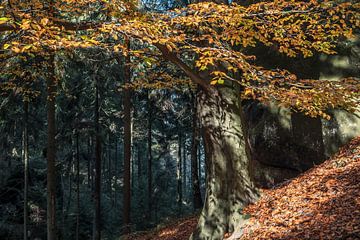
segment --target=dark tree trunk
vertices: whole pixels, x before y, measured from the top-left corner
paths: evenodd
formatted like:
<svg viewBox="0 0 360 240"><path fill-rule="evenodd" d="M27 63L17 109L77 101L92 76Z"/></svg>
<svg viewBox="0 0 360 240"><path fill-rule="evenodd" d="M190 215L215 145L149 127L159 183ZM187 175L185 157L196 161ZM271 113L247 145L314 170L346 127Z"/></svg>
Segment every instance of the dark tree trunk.
<svg viewBox="0 0 360 240"><path fill-rule="evenodd" d="M99 116L100 112L99 105L99 88L98 81L96 78L95 83L95 110L95 130L96 134L95 147L95 178L94 201L95 207L94 224L94 234L93 236L94 240L100 240L101 238L101 142L100 127Z"/></svg>
<svg viewBox="0 0 360 240"><path fill-rule="evenodd" d="M258 198L258 193L250 176L249 169L249 159L247 155L247 150L245 138L245 130L241 115L241 107L239 93L239 89L232 89L223 87L207 93L200 91L197 99L198 105L198 116L202 125L204 140L206 160L207 182L206 197L203 209L198 224L197 228L190 239L222 239L225 233L233 231L235 226L239 224L241 220L241 210L248 204L254 201Z"/></svg>
<svg viewBox="0 0 360 240"><path fill-rule="evenodd" d="M178 135L178 150L177 169L177 192L178 210L179 214L181 213L182 203L182 137L180 132Z"/></svg>
<svg viewBox="0 0 360 240"><path fill-rule="evenodd" d="M79 138L79 134L80 133L76 132L76 162L77 168L76 166L77 172L77 190L76 195L77 193L76 206L76 240L79 240L80 214L80 161Z"/></svg>
<svg viewBox="0 0 360 240"><path fill-rule="evenodd" d="M72 200L73 178L73 166L75 158L75 150L73 138L71 135L69 144L71 147L72 154L71 158L69 158L68 166L66 174L68 182L68 196L66 205L63 209L63 222L62 235L65 236L66 229L65 228L65 223L69 217ZM64 192L64 198L65 196L65 190Z"/></svg>
<svg viewBox="0 0 360 240"><path fill-rule="evenodd" d="M134 146L136 146L137 154L137 177L138 185L140 185L141 178L142 172L141 157L140 143L138 143Z"/></svg>
<svg viewBox="0 0 360 240"><path fill-rule="evenodd" d="M148 128L147 141L148 161L147 167L149 168L147 169L148 175L148 218L150 222L152 217L151 211L152 213L152 157L152 113L152 101L150 96L148 93Z"/></svg>
<svg viewBox="0 0 360 240"><path fill-rule="evenodd" d="M115 147L114 164L114 184L113 201L113 208L114 206L116 210L117 200L116 196L117 192L117 181L118 165L118 143L117 136L115 136Z"/></svg>
<svg viewBox="0 0 360 240"><path fill-rule="evenodd" d="M124 209L124 226L125 224L124 232L129 234L130 230L130 226L131 192L131 178L130 180L131 174L131 138L131 94L130 89L124 88L124 98L123 102L124 114L124 201L123 205ZM125 84L130 82L130 66L129 68L130 60L130 55L125 58L124 80ZM130 41L126 40L127 48L129 48L129 42Z"/></svg>
<svg viewBox="0 0 360 240"><path fill-rule="evenodd" d="M54 66L52 66L52 71L51 76L47 80L47 120L48 124L47 139L47 240L57 240L56 219L56 183L55 185L56 177L56 168L55 170L56 162L56 151L55 134L56 130L55 121L55 92L56 86ZM51 64L54 64L54 57L52 54L51 60Z"/></svg>
<svg viewBox="0 0 360 240"><path fill-rule="evenodd" d="M28 131L28 101L25 100L24 105L24 120L23 141L23 151L24 171L24 207L23 211L24 217L23 215L24 224L23 228L24 234L24 240L28 239L27 229L28 221L28 187L29 159L29 147L28 142L29 144Z"/></svg>
<svg viewBox="0 0 360 240"><path fill-rule="evenodd" d="M182 161L183 165L182 170L182 178L183 182L182 186L183 198L186 203L187 193L187 160L186 155L187 157L186 148L186 134L185 134L181 144L182 144Z"/></svg>
<svg viewBox="0 0 360 240"><path fill-rule="evenodd" d="M202 175L201 166L202 166L201 164L202 160L201 162L202 156L201 147L202 145L200 143L201 137L200 130L199 133L199 141L198 150L198 154L197 159L198 157L198 169L199 185L201 190ZM201 129L199 125L199 130ZM205 178L206 180L206 177Z"/></svg>
<svg viewBox="0 0 360 240"><path fill-rule="evenodd" d="M192 188L192 197L194 209L197 210L201 208L203 203L202 201L200 189L200 185L198 171L198 156L199 134L197 115L196 101L195 100L193 96L193 106L192 123L192 127L191 158L191 166Z"/></svg>
<svg viewBox="0 0 360 240"><path fill-rule="evenodd" d="M109 132L108 135L108 166L108 190L111 197L112 195L112 179L113 175L112 162L111 157L112 159L111 152L112 148L111 141L111 132Z"/></svg>
<svg viewBox="0 0 360 240"><path fill-rule="evenodd" d="M62 214L61 215L61 221L62 227L61 232L61 236L64 236L66 231L65 227L66 217L65 213L66 213L65 193L65 178L64 180L65 174L60 174L61 188L61 197L59 203L61 210Z"/></svg>
<svg viewBox="0 0 360 240"><path fill-rule="evenodd" d="M87 151L88 155L87 168L88 173L87 176L88 182L88 186L91 190L92 186L92 177L91 179L92 173L92 166L91 162L92 157L91 148L91 137L89 137L87 143Z"/></svg>
<svg viewBox="0 0 360 240"><path fill-rule="evenodd" d="M135 157L135 151L134 153L133 147L131 147L132 151L131 152L131 175L130 179L131 185L131 196L135 195L134 194L134 189L135 189L134 185L135 181L134 182L135 176L135 160L134 155ZM131 141L133 141L132 139Z"/></svg>

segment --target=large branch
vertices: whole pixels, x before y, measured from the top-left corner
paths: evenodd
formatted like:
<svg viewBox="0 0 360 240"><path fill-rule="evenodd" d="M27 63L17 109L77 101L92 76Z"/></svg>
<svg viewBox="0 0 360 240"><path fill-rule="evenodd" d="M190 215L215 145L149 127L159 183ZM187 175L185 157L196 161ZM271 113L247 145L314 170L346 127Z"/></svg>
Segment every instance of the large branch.
<svg viewBox="0 0 360 240"><path fill-rule="evenodd" d="M18 28L14 25L6 23L2 24L0 24L0 32L8 31L12 31L17 29Z"/></svg>
<svg viewBox="0 0 360 240"><path fill-rule="evenodd" d="M168 49L165 45L160 44L156 43L158 44L154 44L160 51L161 52L164 59L170 61L184 71L185 74L195 83L201 86L204 90L208 91L212 90L211 89L210 85L208 85L206 80L201 77L197 72L192 69L185 63L173 52Z"/></svg>
<svg viewBox="0 0 360 240"><path fill-rule="evenodd" d="M197 72L192 69L179 58L175 53L170 51L165 45L159 44L154 44L161 52L164 58L165 59L171 62L183 70L186 75L195 83L201 86L205 90L210 92L211 88L207 83L207 81L202 78ZM100 27L103 24L91 22L81 23L75 23L57 20L54 20L54 23L60 27L63 27L65 30L72 31L88 30ZM20 29L20 27L14 24L3 23L5 24L0 24L0 32L9 31L15 31Z"/></svg>

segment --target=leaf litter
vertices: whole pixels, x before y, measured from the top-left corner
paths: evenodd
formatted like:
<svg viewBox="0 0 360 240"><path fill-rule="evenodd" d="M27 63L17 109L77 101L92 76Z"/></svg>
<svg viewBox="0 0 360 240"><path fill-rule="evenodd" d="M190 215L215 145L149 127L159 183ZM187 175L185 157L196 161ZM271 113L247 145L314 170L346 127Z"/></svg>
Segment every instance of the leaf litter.
<svg viewBox="0 0 360 240"><path fill-rule="evenodd" d="M244 213L251 215L250 221L245 227L241 240L306 240L326 240L353 240L360 239L360 137L354 139L330 159L293 179L268 190L262 190L262 197L255 203L244 209ZM192 216L175 222L163 228L139 234L134 233L124 238L131 240L184 240L189 238L197 223L197 216Z"/></svg>
<svg viewBox="0 0 360 240"><path fill-rule="evenodd" d="M251 220L244 234L241 239L245 240L249 239L253 240L262 239L295 239L329 239L333 240L338 239L360 239L360 137L354 139L330 159L304 173L290 181L274 189L268 190L263 190L263 194L260 200L254 204L247 207L244 211L252 216Z"/></svg>

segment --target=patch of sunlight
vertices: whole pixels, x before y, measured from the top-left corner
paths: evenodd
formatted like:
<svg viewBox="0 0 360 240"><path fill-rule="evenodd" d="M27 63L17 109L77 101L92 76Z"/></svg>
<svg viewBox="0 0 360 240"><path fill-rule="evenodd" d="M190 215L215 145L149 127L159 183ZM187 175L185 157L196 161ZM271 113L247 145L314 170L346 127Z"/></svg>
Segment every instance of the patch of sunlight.
<svg viewBox="0 0 360 240"><path fill-rule="evenodd" d="M179 228L175 228L177 229L171 229L173 230L168 229L163 231L158 234L158 237L162 237L174 235L179 231Z"/></svg>
<svg viewBox="0 0 360 240"><path fill-rule="evenodd" d="M20 157L20 156L16 148L13 148L12 151L12 157Z"/></svg>

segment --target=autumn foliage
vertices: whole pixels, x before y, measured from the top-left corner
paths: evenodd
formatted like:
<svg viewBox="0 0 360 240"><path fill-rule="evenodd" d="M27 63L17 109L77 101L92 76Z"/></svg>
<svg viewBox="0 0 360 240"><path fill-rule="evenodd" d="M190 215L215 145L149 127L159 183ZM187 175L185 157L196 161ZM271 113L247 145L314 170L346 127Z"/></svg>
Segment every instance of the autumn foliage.
<svg viewBox="0 0 360 240"><path fill-rule="evenodd" d="M76 1L57 1L53 5L43 1L11 1L11 5L3 3L0 8L0 29L4 36L0 44L1 50L0 58L8 60L17 56L30 60L36 56L61 51L70 51L76 48L97 48L119 54L132 56L132 67L136 68L139 63L145 62L148 69L152 69L166 61L173 63L183 70L193 82L205 88L209 85L238 84L243 87L243 97L257 99L264 102L277 101L284 106L299 110L313 116L329 117L325 109L341 107L354 110L359 103L359 82L349 79L338 82L300 80L288 71L280 69L265 69L255 64L256 56L247 55L244 50L261 45L272 48L289 57L303 56L310 57L317 53L334 54L337 41L341 38L354 38L353 34L360 25L359 12L360 4L347 2L341 3L334 1L310 1L280 0L255 4L245 7L236 4L226 5L205 2L191 5L183 9L162 13L140 12L135 1L94 1L90 0ZM169 87L176 84L186 83L184 79L172 81L168 74L153 76L155 83L152 87ZM125 36L141 48L128 49L125 45ZM150 81L146 81L142 78L136 82L136 87L147 87ZM6 61L2 61L2 72L6 67Z"/></svg>

